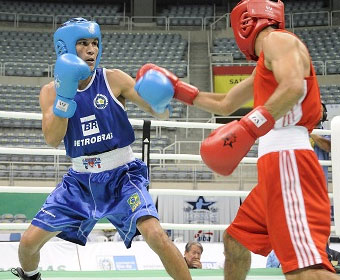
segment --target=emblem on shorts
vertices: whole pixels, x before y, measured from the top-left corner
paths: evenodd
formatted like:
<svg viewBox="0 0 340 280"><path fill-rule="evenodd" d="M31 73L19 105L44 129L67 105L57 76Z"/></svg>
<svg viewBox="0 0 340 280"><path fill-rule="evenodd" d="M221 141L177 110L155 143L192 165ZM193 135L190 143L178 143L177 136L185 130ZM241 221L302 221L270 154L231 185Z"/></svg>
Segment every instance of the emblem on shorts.
<svg viewBox="0 0 340 280"><path fill-rule="evenodd" d="M105 109L108 104L108 99L105 95L98 93L95 97L93 101L94 103L95 108L100 109Z"/></svg>
<svg viewBox="0 0 340 280"><path fill-rule="evenodd" d="M91 168L98 167L96 168L101 168L101 159L97 157L92 157L94 158L86 158L82 160L83 164L86 170L87 169L89 168L90 165Z"/></svg>
<svg viewBox="0 0 340 280"><path fill-rule="evenodd" d="M224 141L223 146L227 146L227 145L231 147L231 148L233 147L233 143L237 142L236 141L236 135L232 133L228 134L223 138Z"/></svg>
<svg viewBox="0 0 340 280"><path fill-rule="evenodd" d="M127 201L127 202L131 208L133 213L141 203L139 195L136 193L135 193L131 195Z"/></svg>

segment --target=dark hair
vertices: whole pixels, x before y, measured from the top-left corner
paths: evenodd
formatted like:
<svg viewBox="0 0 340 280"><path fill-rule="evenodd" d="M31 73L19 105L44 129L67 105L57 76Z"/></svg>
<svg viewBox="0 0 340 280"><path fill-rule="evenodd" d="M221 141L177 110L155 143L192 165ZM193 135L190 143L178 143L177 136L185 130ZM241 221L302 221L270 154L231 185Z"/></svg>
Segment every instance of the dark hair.
<svg viewBox="0 0 340 280"><path fill-rule="evenodd" d="M198 246L201 250L201 253L203 253L203 247L200 242L194 241L190 241L186 244L185 248L185 252L189 252L192 246L194 245Z"/></svg>

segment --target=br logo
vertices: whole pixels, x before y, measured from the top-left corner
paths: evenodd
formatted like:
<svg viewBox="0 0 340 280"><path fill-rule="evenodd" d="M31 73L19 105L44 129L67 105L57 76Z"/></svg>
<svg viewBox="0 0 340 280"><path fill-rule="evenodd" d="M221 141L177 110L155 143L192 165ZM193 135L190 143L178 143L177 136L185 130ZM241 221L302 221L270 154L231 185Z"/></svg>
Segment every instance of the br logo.
<svg viewBox="0 0 340 280"><path fill-rule="evenodd" d="M90 115L82 118L80 118L83 134L83 136L87 136L95 134L100 132L99 130L98 123L96 119L95 115Z"/></svg>

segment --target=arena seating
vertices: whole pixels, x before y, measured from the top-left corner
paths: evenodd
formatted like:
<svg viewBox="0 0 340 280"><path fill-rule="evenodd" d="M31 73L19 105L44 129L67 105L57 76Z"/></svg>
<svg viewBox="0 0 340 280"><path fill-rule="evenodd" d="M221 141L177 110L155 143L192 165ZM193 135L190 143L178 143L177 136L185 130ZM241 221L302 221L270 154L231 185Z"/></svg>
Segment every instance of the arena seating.
<svg viewBox="0 0 340 280"><path fill-rule="evenodd" d="M319 11L323 9L327 10L330 8L326 5L329 4L324 2L326 1L318 0L314 0L310 1L304 0L300 1L292 0L286 0L284 1L285 7L285 11L286 13L305 12L312 12Z"/></svg>
<svg viewBox="0 0 340 280"><path fill-rule="evenodd" d="M156 167L152 168L151 176L151 180L159 181L180 182L188 182L195 180L202 181L202 182L211 180L214 176L213 172L204 166L195 166L193 167L174 165L175 166L167 165L167 167Z"/></svg>
<svg viewBox="0 0 340 280"><path fill-rule="evenodd" d="M44 24L54 27L73 16L83 16L89 19L94 19L102 25L120 25L126 13L122 4L112 5L86 4L82 5L63 3L12 1L10 6L8 1L0 0L0 23L17 22L16 28L0 28L3 46L0 50L0 75L23 77L52 77L55 57L52 37L54 29L39 29L29 24L27 30L20 30L21 23ZM122 69L134 78L138 69L143 63L152 62L166 67L181 78L188 76L189 42L176 32L135 32L128 30L122 31L103 29L103 53L100 66ZM303 1L285 0L286 12L286 24L291 27L295 27L294 32L302 38L309 48L318 75L331 75L340 74L340 60L339 47L340 27L329 27L329 8L323 0ZM0 154L0 178L16 178L20 180L58 180L70 165L70 160L65 156L17 155L6 155ZM23 147L48 148L41 132L41 121L2 119L0 125L0 145L7 147ZM181 5L172 4L158 9L157 16L162 17L155 23L163 26L165 17L170 26L183 28L192 26L197 27L203 23L209 23L215 18L215 7L211 4L189 4ZM0 110L9 111L40 112L38 97L41 86L28 86L5 84L0 84ZM188 167L161 165L165 161L151 160L151 179L184 182L211 180L215 175L203 165L196 164ZM151 148L152 153L168 152L175 153L173 143L176 129L162 128L162 134L152 127ZM238 48L233 38L222 37L214 39L211 52L216 54L231 53L234 62L244 62L245 58ZM327 104L338 104L340 89L337 85L321 86L322 100ZM132 103L126 102L127 112L130 118L152 119ZM185 116L187 107L181 103L173 101L171 119L177 120ZM135 152L142 152L141 142L142 136L140 129L136 129L136 140L132 147ZM246 156L257 157L257 144L255 144ZM227 9L222 9L219 14L225 13Z"/></svg>
<svg viewBox="0 0 340 280"><path fill-rule="evenodd" d="M214 9L212 5L182 5L178 6L172 5L166 8L163 8L161 12L156 14L162 18L157 19L157 25L164 25L164 21L165 21L164 17L168 19L169 25L174 26L202 26L203 24L207 24L213 20L214 13Z"/></svg>
<svg viewBox="0 0 340 280"><path fill-rule="evenodd" d="M179 77L183 77L187 76L187 48L188 42L179 34L155 33L103 33L103 53L101 63L103 66L117 65L122 68L131 75L135 77L138 68L142 65L149 62L155 63L161 65L168 66L169 70L174 71Z"/></svg>
<svg viewBox="0 0 340 280"><path fill-rule="evenodd" d="M320 86L321 96L322 101L326 104L339 104L340 100L340 85L322 85L324 86Z"/></svg>
<svg viewBox="0 0 340 280"><path fill-rule="evenodd" d="M109 68L116 68L124 70L130 75L135 76L138 69L141 65L150 62L165 66L168 66L169 70L174 71L179 77L183 77L187 76L187 47L188 43L180 34L160 33L113 33L103 32L103 52L101 62L101 66ZM6 46L0 50L0 62L4 64L3 74L6 76L27 76L31 77L52 76L53 66L56 58L53 43L53 34L49 32L0 31L0 35L4 40Z"/></svg>
<svg viewBox="0 0 340 280"><path fill-rule="evenodd" d="M45 2L44 1L38 2L16 1L11 1L11 5L8 5L8 1L0 1L0 21L11 21L16 20L20 23L42 23L44 24L61 23L67 20L71 17L79 16L88 17L96 17L96 20L101 24L111 24L118 25L123 18L123 7L119 4L114 5L110 4L86 4L78 5L75 3L67 3Z"/></svg>
<svg viewBox="0 0 340 280"><path fill-rule="evenodd" d="M340 27L325 27L316 29L304 28L295 29L294 33L298 35L307 46L310 52L316 72L319 75L330 74L328 75L340 74L340 56L339 49L340 45L339 41L340 35ZM216 38L213 43L211 53L218 55L219 54L224 54L228 53L232 54L233 60L236 62L245 60L245 56L239 51L234 38L228 38L225 37L221 38ZM223 60L219 62L223 64Z"/></svg>

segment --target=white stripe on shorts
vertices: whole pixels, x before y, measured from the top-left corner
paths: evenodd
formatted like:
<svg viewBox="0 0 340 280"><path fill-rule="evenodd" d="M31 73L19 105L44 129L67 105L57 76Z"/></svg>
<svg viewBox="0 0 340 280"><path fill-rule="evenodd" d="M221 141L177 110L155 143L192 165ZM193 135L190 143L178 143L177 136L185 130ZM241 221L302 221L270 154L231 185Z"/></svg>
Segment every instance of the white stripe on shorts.
<svg viewBox="0 0 340 280"><path fill-rule="evenodd" d="M279 162L281 186L285 211L286 219L291 239L298 262L299 268L310 266L321 262L321 257L313 241L308 224L307 219L300 181L298 169L294 152L294 150L279 151Z"/></svg>

